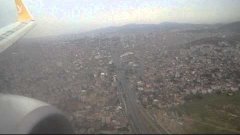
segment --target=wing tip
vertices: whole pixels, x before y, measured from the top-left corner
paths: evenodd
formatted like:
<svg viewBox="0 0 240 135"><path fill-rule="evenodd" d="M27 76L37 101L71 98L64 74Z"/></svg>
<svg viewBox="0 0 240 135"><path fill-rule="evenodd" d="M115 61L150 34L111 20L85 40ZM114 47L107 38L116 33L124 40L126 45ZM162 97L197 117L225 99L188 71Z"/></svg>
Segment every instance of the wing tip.
<svg viewBox="0 0 240 135"><path fill-rule="evenodd" d="M33 18L27 7L25 5L22 0L15 0L16 5L18 13L18 16L17 21L22 22L26 22L34 20L33 19Z"/></svg>

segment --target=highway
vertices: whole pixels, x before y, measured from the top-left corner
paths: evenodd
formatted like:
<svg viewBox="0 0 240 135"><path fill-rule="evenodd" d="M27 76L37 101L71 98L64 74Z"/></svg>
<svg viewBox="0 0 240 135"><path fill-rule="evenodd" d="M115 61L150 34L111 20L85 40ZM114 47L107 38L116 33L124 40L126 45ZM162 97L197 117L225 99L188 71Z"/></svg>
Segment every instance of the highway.
<svg viewBox="0 0 240 135"><path fill-rule="evenodd" d="M120 46L116 47L109 50L110 51L112 55L113 63L116 67L117 79L117 87L120 97L122 103L125 109L126 114L130 122L131 128L132 128L132 132L138 134L166 134L167 132L154 121L152 117L147 113L145 111L143 107L137 103L137 98L136 94L134 90L130 88L126 72L128 67L123 64L120 59L120 53L122 48ZM142 71L140 68L139 72Z"/></svg>

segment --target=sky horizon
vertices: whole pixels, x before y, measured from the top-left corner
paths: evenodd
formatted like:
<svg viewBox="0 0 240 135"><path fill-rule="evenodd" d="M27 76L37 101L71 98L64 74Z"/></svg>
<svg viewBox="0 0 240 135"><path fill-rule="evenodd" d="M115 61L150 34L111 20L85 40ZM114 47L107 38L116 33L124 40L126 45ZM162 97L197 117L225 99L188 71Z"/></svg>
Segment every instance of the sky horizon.
<svg viewBox="0 0 240 135"><path fill-rule="evenodd" d="M67 32L81 31L82 32L112 26L118 26L135 23L138 24L157 24L162 22L195 23L202 24L227 23L236 21L240 21L240 1L238 0L167 0L96 0L61 0L61 2L58 0L24 0L25 3L38 23L40 29L44 32L44 26L47 34L47 30L52 29L52 32L58 33ZM48 24L50 28L46 28L46 24Z"/></svg>
<svg viewBox="0 0 240 135"><path fill-rule="evenodd" d="M129 24L158 24L162 22L170 22L203 24L226 23L240 21L240 0L168 0L98 0L60 0L43 0L23 0L29 9L37 23L36 31L42 31L39 33L32 33L33 36L64 34L65 33L79 33L112 26L119 26ZM14 0L1 0L0 9L1 7L0 18L6 18L1 20L0 21L0 26L4 26L11 22L14 22L14 18L16 18L16 8L14 4Z"/></svg>

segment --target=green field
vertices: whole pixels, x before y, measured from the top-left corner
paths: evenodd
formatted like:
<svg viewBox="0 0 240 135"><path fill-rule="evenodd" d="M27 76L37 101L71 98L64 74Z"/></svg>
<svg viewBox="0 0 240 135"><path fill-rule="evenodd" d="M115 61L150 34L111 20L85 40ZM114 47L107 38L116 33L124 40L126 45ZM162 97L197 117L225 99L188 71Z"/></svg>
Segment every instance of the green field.
<svg viewBox="0 0 240 135"><path fill-rule="evenodd" d="M187 133L219 133L217 134L226 133L240 133L240 92L237 92L230 96L226 94L216 95L218 94L206 95L202 96L202 98L194 98L183 105L173 108L169 111L173 111L177 113L179 117L183 119L184 124L183 125L183 130Z"/></svg>

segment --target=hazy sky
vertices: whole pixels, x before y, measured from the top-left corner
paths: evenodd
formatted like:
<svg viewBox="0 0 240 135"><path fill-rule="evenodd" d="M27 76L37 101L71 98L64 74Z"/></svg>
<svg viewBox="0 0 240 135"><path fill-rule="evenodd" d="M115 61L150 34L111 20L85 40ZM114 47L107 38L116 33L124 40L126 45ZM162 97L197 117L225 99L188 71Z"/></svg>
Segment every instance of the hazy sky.
<svg viewBox="0 0 240 135"><path fill-rule="evenodd" d="M16 11L17 12L15 4L16 3L12 0L0 0L0 28L9 24L9 23L13 23L16 22L17 15Z"/></svg>
<svg viewBox="0 0 240 135"><path fill-rule="evenodd" d="M89 24L103 25L107 25L129 23L158 23L164 21L177 21L182 22L205 23L210 23L230 21L239 20L240 18L240 0L25 0L25 2L31 10L33 14L36 18L42 18L47 19L50 21L59 20L69 22L79 22Z"/></svg>
<svg viewBox="0 0 240 135"><path fill-rule="evenodd" d="M26 4L31 11L33 15L38 22L48 22L49 24L54 23L56 27L60 28L65 27L73 30L73 28L77 29L86 30L115 25L121 25L129 23L158 23L166 21L182 22L197 23L209 23L230 22L240 20L240 0L25 0Z"/></svg>
<svg viewBox="0 0 240 135"><path fill-rule="evenodd" d="M203 23L226 23L240 20L240 0L24 0L25 3L38 23L37 28L41 33L43 35L57 34L86 31L102 27L123 25L130 23L158 23L167 21L174 22ZM10 22L14 21L16 10L14 3L14 0L0 0L0 27ZM39 32L35 32L35 35L40 35Z"/></svg>

